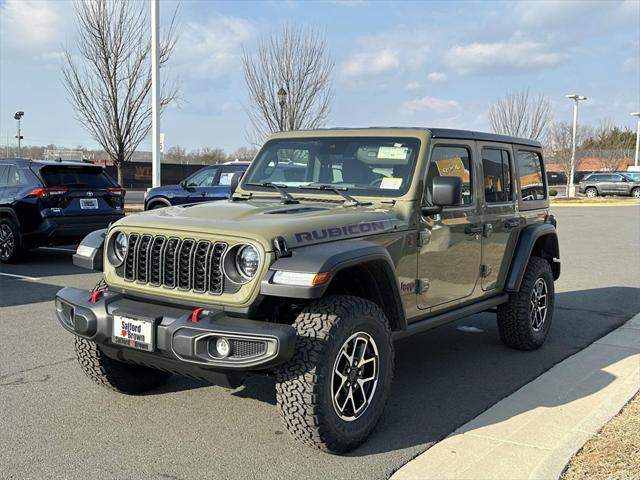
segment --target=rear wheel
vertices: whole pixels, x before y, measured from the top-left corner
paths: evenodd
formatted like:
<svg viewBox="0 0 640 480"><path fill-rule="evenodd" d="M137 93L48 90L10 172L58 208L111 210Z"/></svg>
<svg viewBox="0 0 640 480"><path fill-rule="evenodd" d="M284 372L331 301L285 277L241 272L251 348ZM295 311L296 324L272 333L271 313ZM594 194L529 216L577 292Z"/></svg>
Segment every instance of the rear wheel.
<svg viewBox="0 0 640 480"><path fill-rule="evenodd" d="M20 231L12 220L8 218L0 219L0 263L9 263L17 261L20 258L21 250L20 246L21 244Z"/></svg>
<svg viewBox="0 0 640 480"><path fill-rule="evenodd" d="M594 187L590 187L585 190L585 195L590 198L593 198L598 196L598 192L596 188Z"/></svg>
<svg viewBox="0 0 640 480"><path fill-rule="evenodd" d="M635 187L631 192L631 196L637 199L640 199L640 187Z"/></svg>
<svg viewBox="0 0 640 480"><path fill-rule="evenodd" d="M324 298L311 304L303 310L294 322L298 335L294 357L277 370L277 401L280 413L291 435L302 443L334 453L341 453L353 449L364 441L374 428L382 414L389 392L393 375L394 353L388 321L380 308L368 300L346 295L337 295Z"/></svg>
<svg viewBox="0 0 640 480"><path fill-rule="evenodd" d="M117 392L127 394L140 394L162 385L172 374L146 367L120 362L106 356L97 344L84 338L76 336L74 344L77 359L83 372L93 381L99 385ZM93 291L104 291L108 288L105 282L102 280L94 287Z"/></svg>
<svg viewBox="0 0 640 480"><path fill-rule="evenodd" d="M511 294L508 302L498 307L497 317L499 334L504 344L512 348L523 350L531 350L539 348L545 341L552 322L554 303L554 278L549 263L543 258L532 256L529 261L519 292Z"/></svg>

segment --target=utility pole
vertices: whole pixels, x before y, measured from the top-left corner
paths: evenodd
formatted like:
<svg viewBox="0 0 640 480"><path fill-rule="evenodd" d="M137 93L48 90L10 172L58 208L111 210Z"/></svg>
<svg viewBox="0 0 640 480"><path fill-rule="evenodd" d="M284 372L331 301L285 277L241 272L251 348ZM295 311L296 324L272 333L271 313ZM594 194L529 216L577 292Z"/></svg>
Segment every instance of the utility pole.
<svg viewBox="0 0 640 480"><path fill-rule="evenodd" d="M587 97L574 94L566 95L567 98L574 100L573 124L572 141L572 151L570 167L570 174L568 182L567 195L569 197L575 197L575 187L574 183L575 165L576 143L577 130L578 108L579 101L588 99Z"/></svg>
<svg viewBox="0 0 640 480"><path fill-rule="evenodd" d="M161 163L160 140L160 80L159 76L160 62L159 17L159 0L150 0L151 6L151 61L152 75L151 79L152 83L151 88L152 114L152 187L158 187L161 183Z"/></svg>
<svg viewBox="0 0 640 480"><path fill-rule="evenodd" d="M23 137L21 134L21 119L24 115L24 111L17 111L14 115L14 119L18 120L17 121L17 135L16 137L18 141L18 158L21 158L21 139L22 141Z"/></svg>
<svg viewBox="0 0 640 480"><path fill-rule="evenodd" d="M635 113L631 113L631 115L637 117L638 121L637 122L636 138L635 155L635 159L634 163L635 167L639 167L640 145L640 112L633 112Z"/></svg>

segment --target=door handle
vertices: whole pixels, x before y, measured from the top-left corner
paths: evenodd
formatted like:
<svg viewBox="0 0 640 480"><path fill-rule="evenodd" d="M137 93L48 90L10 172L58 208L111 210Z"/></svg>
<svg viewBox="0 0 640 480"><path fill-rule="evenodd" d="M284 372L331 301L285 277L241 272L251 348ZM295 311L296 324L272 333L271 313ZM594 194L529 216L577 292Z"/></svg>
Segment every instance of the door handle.
<svg viewBox="0 0 640 480"><path fill-rule="evenodd" d="M510 229L515 228L520 226L520 221L517 219L509 219L504 222L504 226L506 229Z"/></svg>
<svg viewBox="0 0 640 480"><path fill-rule="evenodd" d="M467 234L473 234L471 235L479 234L483 232L483 227L478 225L466 225L464 229L464 233Z"/></svg>

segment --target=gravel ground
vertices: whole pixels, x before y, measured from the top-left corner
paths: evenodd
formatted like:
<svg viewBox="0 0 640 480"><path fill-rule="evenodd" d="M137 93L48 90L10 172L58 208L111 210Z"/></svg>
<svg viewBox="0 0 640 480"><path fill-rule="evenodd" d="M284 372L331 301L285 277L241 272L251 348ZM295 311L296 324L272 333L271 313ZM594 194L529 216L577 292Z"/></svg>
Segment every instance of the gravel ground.
<svg viewBox="0 0 640 480"><path fill-rule="evenodd" d="M640 479L640 394L637 394L623 409L620 413L604 426L602 430L588 441L572 460L563 475L561 480L581 480L585 479L596 480L627 480Z"/></svg>

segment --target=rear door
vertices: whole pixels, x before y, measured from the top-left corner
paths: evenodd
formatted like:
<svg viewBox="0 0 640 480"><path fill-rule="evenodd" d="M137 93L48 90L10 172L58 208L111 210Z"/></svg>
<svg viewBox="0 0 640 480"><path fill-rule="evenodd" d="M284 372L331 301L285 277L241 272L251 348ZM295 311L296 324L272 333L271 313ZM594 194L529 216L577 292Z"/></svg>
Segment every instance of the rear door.
<svg viewBox="0 0 640 480"><path fill-rule="evenodd" d="M433 141L426 176L425 204L430 206L430 187L435 176L459 176L462 181L462 203L457 206L445 207L440 214L422 217L419 222L421 243L418 259L418 308L440 310L471 299L478 281L481 258L481 244L482 226L477 199L477 171L474 141L454 140L442 139Z"/></svg>
<svg viewBox="0 0 640 480"><path fill-rule="evenodd" d="M483 194L482 199L482 211L485 219L482 242L482 249L481 284L484 291L491 290L497 287L501 274L505 274L510 260L505 257L506 252L511 251L511 246L517 241L518 229L520 225L519 217L515 209L514 166L512 149L510 144L490 143L479 143L482 165Z"/></svg>

